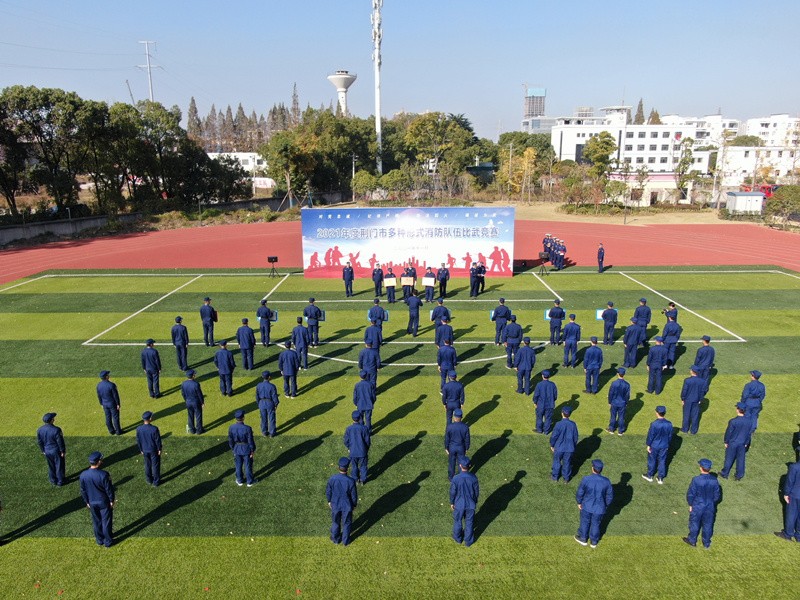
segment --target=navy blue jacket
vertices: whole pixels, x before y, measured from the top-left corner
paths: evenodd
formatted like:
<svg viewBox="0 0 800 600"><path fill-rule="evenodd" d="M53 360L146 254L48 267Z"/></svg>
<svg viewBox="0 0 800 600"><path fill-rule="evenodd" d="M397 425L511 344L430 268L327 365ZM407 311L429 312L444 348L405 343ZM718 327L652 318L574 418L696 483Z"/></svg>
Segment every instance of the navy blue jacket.
<svg viewBox="0 0 800 600"><path fill-rule="evenodd" d="M366 328L364 336L364 342L370 344L374 348L378 348L383 342L381 329L376 325L371 325Z"/></svg>
<svg viewBox="0 0 800 600"><path fill-rule="evenodd" d="M256 342L254 332L254 330L247 325L244 325L237 329L236 338L240 348L241 349L251 349L255 347Z"/></svg>
<svg viewBox="0 0 800 600"><path fill-rule="evenodd" d="M499 323L504 324L510 319L512 313L510 309L503 304L494 309L494 313L491 318L491 320Z"/></svg>
<svg viewBox="0 0 800 600"><path fill-rule="evenodd" d="M558 390L556 384L547 378L536 384L533 394L533 403L537 405L541 404L540 408L545 409L553 409L557 400L558 394Z"/></svg>
<svg viewBox="0 0 800 600"><path fill-rule="evenodd" d="M307 328L301 324L298 324L292 329L291 338L292 345L298 350L302 350L308 347L311 341L311 337Z"/></svg>
<svg viewBox="0 0 800 600"><path fill-rule="evenodd" d="M611 325L616 325L618 316L618 314L616 310L612 308L607 308L602 312L601 317L604 322Z"/></svg>
<svg viewBox="0 0 800 600"><path fill-rule="evenodd" d="M669 448L674 432L672 423L669 420L660 418L653 421L650 425L646 440L646 445L654 450Z"/></svg>
<svg viewBox="0 0 800 600"><path fill-rule="evenodd" d="M374 283L382 282L384 278L384 275L382 269L378 268L374 268L372 272L372 279Z"/></svg>
<svg viewBox="0 0 800 600"><path fill-rule="evenodd" d="M741 401L745 403L748 407L759 407L761 406L766 394L766 390L765 385L758 380L752 380L745 385L742 392Z"/></svg>
<svg viewBox="0 0 800 600"><path fill-rule="evenodd" d="M110 475L106 471L99 468L91 469L84 470L80 475L79 480L81 495L85 504L90 505L101 506L108 505L114 502L115 495L113 486Z"/></svg>
<svg viewBox="0 0 800 600"><path fill-rule="evenodd" d="M602 350L599 346L593 345L587 348L584 357L583 361L585 369L601 369L603 362L603 354Z"/></svg>
<svg viewBox="0 0 800 600"><path fill-rule="evenodd" d="M649 306L645 305L640 305L635 309L634 316L636 320L638 326L643 327L647 327L651 320L651 316L652 312Z"/></svg>
<svg viewBox="0 0 800 600"><path fill-rule="evenodd" d="M359 352L358 365L360 370L364 370L370 373L376 373L382 366L379 351L374 348L364 348Z"/></svg>
<svg viewBox="0 0 800 600"><path fill-rule="evenodd" d="M181 347L188 346L189 342L188 331L185 325L180 323L176 323L171 329L171 333L172 341L173 345Z"/></svg>
<svg viewBox="0 0 800 600"><path fill-rule="evenodd" d="M347 282L352 282L354 279L354 271L352 267L347 267L346 265L343 269L342 275L342 279Z"/></svg>
<svg viewBox="0 0 800 600"><path fill-rule="evenodd" d="M371 441L368 427L360 423L354 423L346 428L343 439L344 446L348 448L351 458L362 458L367 456Z"/></svg>
<svg viewBox="0 0 800 600"><path fill-rule="evenodd" d="M212 322L215 311L211 305L207 305L203 304L199 310L202 322L207 323Z"/></svg>
<svg viewBox="0 0 800 600"><path fill-rule="evenodd" d="M441 323L443 317L448 321L450 320L451 316L449 309L443 305L437 305L432 311L431 315L431 319L435 324L437 328Z"/></svg>
<svg viewBox="0 0 800 600"><path fill-rule="evenodd" d="M639 342L640 330L635 324L631 324L627 326L623 335L623 343L626 347L633 346L637 346Z"/></svg>
<svg viewBox="0 0 800 600"><path fill-rule="evenodd" d="M664 343L667 344L677 343L680 339L682 333L682 329L678 323L670 321L666 324L661 334L664 339Z"/></svg>
<svg viewBox="0 0 800 600"><path fill-rule="evenodd" d="M581 505L583 510L590 514L600 515L605 514L613 499L613 489L610 480L606 477L600 474L593 473L584 477L581 481L576 493L576 502Z"/></svg>
<svg viewBox="0 0 800 600"><path fill-rule="evenodd" d="M271 316L272 318L273 312L266 306L259 306L256 312L256 317L260 319L260 323L265 322L269 325Z"/></svg>
<svg viewBox="0 0 800 600"><path fill-rule="evenodd" d="M556 423L551 434L549 445L557 452L574 453L578 439L578 433L577 426L573 420L563 418Z"/></svg>
<svg viewBox="0 0 800 600"><path fill-rule="evenodd" d="M721 489L717 478L709 473L697 475L693 478L687 491L687 503L695 510L714 509L721 498Z"/></svg>
<svg viewBox="0 0 800 600"><path fill-rule="evenodd" d="M387 320L388 316L385 310L381 306L377 305L373 305L368 312L368 318L372 321L374 320L379 327L383 322Z"/></svg>
<svg viewBox="0 0 800 600"><path fill-rule="evenodd" d="M227 375L228 374L232 374L236 366L236 365L233 353L225 348L222 348L216 352L214 356L213 361L218 370L219 374Z"/></svg>
<svg viewBox="0 0 800 600"><path fill-rule="evenodd" d="M790 497L790 499L796 499L800 498L800 462L796 462L790 465L783 490L783 494Z"/></svg>
<svg viewBox="0 0 800 600"><path fill-rule="evenodd" d="M308 325L313 325L318 324L319 319L322 317L322 312L320 308L313 304L309 304L304 308L303 312L303 316L307 318Z"/></svg>
<svg viewBox="0 0 800 600"><path fill-rule="evenodd" d="M65 453L65 444L61 428L50 423L46 423L37 429L37 441L41 451L44 453L52 454L57 453L61 454Z"/></svg>
<svg viewBox="0 0 800 600"><path fill-rule="evenodd" d="M477 507L477 503L479 498L479 483L477 478L473 473L461 471L455 474L451 482L450 491L450 503L458 510L473 510Z"/></svg>
<svg viewBox="0 0 800 600"><path fill-rule="evenodd" d="M149 424L141 424L136 430L137 445L140 452L145 454L152 453L156 453L162 451L162 442L159 429L155 425Z"/></svg>
<svg viewBox="0 0 800 600"><path fill-rule="evenodd" d="M410 296L405 300L409 308L409 316L419 316L419 309L423 302L418 296Z"/></svg>
<svg viewBox="0 0 800 600"><path fill-rule="evenodd" d="M256 387L256 398L259 409L264 408L270 408L270 403L273 408L279 406L279 399L276 386L269 381L261 381Z"/></svg>
<svg viewBox="0 0 800 600"><path fill-rule="evenodd" d="M578 342L581 338L581 327L577 323L573 322L569 322L564 328L563 333L563 337L565 341L573 341Z"/></svg>
<svg viewBox="0 0 800 600"><path fill-rule="evenodd" d="M549 312L548 315L552 323L554 321L560 324L560 323L566 316L564 309L560 307L552 307Z"/></svg>
<svg viewBox="0 0 800 600"><path fill-rule="evenodd" d="M436 277L438 281L448 281L450 278L449 268L444 267L437 270Z"/></svg>
<svg viewBox="0 0 800 600"><path fill-rule="evenodd" d="M350 512L357 506L358 501L358 497L355 480L347 475L342 473L337 473L330 477L326 486L326 497L331 506L332 510Z"/></svg>
<svg viewBox="0 0 800 600"><path fill-rule="evenodd" d="M680 397L683 402L688 403L700 403L705 395L705 381L698 376L692 376L685 379L683 385Z"/></svg>
<svg viewBox="0 0 800 600"><path fill-rule="evenodd" d="M744 416L737 416L729 420L724 437L724 443L730 446L750 446L751 424L751 420Z"/></svg>
<svg viewBox="0 0 800 600"><path fill-rule="evenodd" d="M142 369L148 372L159 372L161 369L161 363L158 351L154 348L148 346L143 349L141 353L141 363Z"/></svg>
<svg viewBox="0 0 800 600"><path fill-rule="evenodd" d="M199 382L193 379L187 379L181 383L181 393L187 405L198 406L204 404L204 396Z"/></svg>
<svg viewBox="0 0 800 600"><path fill-rule="evenodd" d="M446 345L442 345L438 350L437 355L437 365L441 368L441 372L446 373L450 370L454 369L457 365L457 354L454 347Z"/></svg>
<svg viewBox="0 0 800 600"><path fill-rule="evenodd" d="M710 368L714 365L715 349L711 346L705 346L705 345L698 348L696 355L694 364L702 369Z"/></svg>
<svg viewBox="0 0 800 600"><path fill-rule="evenodd" d="M530 372L536 364L536 357L535 350L528 345L523 344L515 354L514 359L514 365L520 372Z"/></svg>
<svg viewBox="0 0 800 600"><path fill-rule="evenodd" d="M465 402L465 393L463 384L459 381L455 380L450 380L442 388L442 402L447 408L456 409L461 407Z"/></svg>
<svg viewBox="0 0 800 600"><path fill-rule="evenodd" d="M100 404L107 407L118 406L120 405L120 399L116 384L107 380L101 380L97 386L97 396Z"/></svg>
<svg viewBox="0 0 800 600"><path fill-rule="evenodd" d="M452 343L454 340L454 331L451 325L443 323L436 327L435 334L435 344L440 347L444 345L444 340L447 339Z"/></svg>
<svg viewBox="0 0 800 600"><path fill-rule="evenodd" d="M667 350L665 346L661 345L655 345L650 348L647 358L647 365L652 369L660 369L667 364Z"/></svg>
<svg viewBox="0 0 800 600"><path fill-rule="evenodd" d="M462 421L455 421L447 425L444 440L444 448L450 452L457 451L463 453L470 449L470 431L468 426Z"/></svg>
<svg viewBox="0 0 800 600"><path fill-rule="evenodd" d="M501 342L511 345L517 345L521 343L523 335L522 327L517 322L509 322L506 326L501 336Z"/></svg>
<svg viewBox="0 0 800 600"><path fill-rule="evenodd" d="M368 410L373 410L376 399L376 394L375 387L370 380L361 380L355 384L353 392L353 402L357 409L361 411Z"/></svg>
<svg viewBox="0 0 800 600"><path fill-rule="evenodd" d="M287 376L296 375L300 368L300 359L297 352L290 348L285 350L279 355L278 362L278 366L280 371L283 376Z"/></svg>
<svg viewBox="0 0 800 600"><path fill-rule="evenodd" d="M253 435L253 431L251 427L241 422L236 422L229 427L228 438L229 445L234 455L245 456L254 453L256 448Z"/></svg>
<svg viewBox="0 0 800 600"><path fill-rule="evenodd" d="M630 384L623 379L618 378L610 385L608 393L608 403L615 406L624 406L630 401Z"/></svg>

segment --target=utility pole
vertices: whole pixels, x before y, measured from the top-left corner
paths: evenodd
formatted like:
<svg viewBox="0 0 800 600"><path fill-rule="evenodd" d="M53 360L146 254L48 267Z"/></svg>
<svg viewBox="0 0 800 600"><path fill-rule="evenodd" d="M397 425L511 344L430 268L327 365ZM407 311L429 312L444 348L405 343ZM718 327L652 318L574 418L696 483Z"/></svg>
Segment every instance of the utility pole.
<svg viewBox="0 0 800 600"><path fill-rule="evenodd" d="M149 99L152 103L154 100L153 90L152 73L152 69L157 67L151 64L151 56L149 50L149 45L152 44L155 46L156 42L152 41L139 41L140 44L144 44L145 48L146 64L137 66L141 69L147 69L149 92Z"/></svg>
<svg viewBox="0 0 800 600"><path fill-rule="evenodd" d="M380 78L381 58L382 24L381 9L383 5L383 0L372 0L372 12L371 19L372 29L373 51L372 57L374 65L375 89L375 122L377 149L377 170L378 176L383 175L382 166L382 134L381 111Z"/></svg>

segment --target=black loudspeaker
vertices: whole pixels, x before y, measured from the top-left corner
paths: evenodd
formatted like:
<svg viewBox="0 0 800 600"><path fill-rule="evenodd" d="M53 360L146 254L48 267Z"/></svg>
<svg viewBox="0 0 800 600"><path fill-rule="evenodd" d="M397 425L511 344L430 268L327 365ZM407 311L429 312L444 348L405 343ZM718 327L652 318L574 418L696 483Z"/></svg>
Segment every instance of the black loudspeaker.
<svg viewBox="0 0 800 600"><path fill-rule="evenodd" d="M268 262L269 263L273 263L273 264L278 262L278 256L270 256L267 258Z"/></svg>
<svg viewBox="0 0 800 600"><path fill-rule="evenodd" d="M540 252L539 255L539 259L546 261L550 260L550 256L548 252Z"/></svg>

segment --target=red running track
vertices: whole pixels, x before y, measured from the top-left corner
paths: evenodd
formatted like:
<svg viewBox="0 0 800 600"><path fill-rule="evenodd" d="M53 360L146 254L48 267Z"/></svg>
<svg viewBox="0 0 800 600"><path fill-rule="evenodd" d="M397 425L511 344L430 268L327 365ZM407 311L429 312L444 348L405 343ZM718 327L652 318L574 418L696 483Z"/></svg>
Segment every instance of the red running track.
<svg viewBox="0 0 800 600"><path fill-rule="evenodd" d="M301 222L228 225L142 233L93 239L56 242L33 247L10 248L0 252L0 284L52 269L157 269L266 268L266 257L273 254L279 257L278 267L302 267ZM515 231L515 261L537 259L545 232L566 240L568 265L595 266L597 243L603 241L606 251L605 266L714 265L775 265L800 272L800 236L751 224L689 225L652 225L638 226L546 221L517 221Z"/></svg>

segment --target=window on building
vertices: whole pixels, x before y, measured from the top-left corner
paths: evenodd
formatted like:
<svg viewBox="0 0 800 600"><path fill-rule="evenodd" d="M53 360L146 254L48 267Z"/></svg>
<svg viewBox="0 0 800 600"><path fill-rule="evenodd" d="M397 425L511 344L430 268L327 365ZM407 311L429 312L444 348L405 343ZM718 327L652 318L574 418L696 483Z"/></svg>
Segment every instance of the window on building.
<svg viewBox="0 0 800 600"><path fill-rule="evenodd" d="M242 159L241 162L242 166L249 166L250 160L245 158L246 159Z"/></svg>
<svg viewBox="0 0 800 600"><path fill-rule="evenodd" d="M763 128L767 128L769 127L769 123L762 123L764 122L760 123L760 127Z"/></svg>
<svg viewBox="0 0 800 600"><path fill-rule="evenodd" d="M629 131L630 132L626 132L626 138L632 138L634 137L633 132Z"/></svg>
<svg viewBox="0 0 800 600"><path fill-rule="evenodd" d="M670 136L670 132L666 131L665 130L662 134L662 138L669 138Z"/></svg>
<svg viewBox="0 0 800 600"><path fill-rule="evenodd" d="M660 163L662 164L666 164L668 162L668 158L666 157L661 157L660 159Z"/></svg>
<svg viewBox="0 0 800 600"><path fill-rule="evenodd" d="M631 158L629 157L625 157L623 161L624 163L629 164L631 163Z"/></svg>
<svg viewBox="0 0 800 600"><path fill-rule="evenodd" d="M656 151L657 149L657 145L655 144L653 144L649 146L649 151Z"/></svg>
<svg viewBox="0 0 800 600"><path fill-rule="evenodd" d="M780 158L782 158L783 154L783 151L778 151L777 156Z"/></svg>
<svg viewBox="0 0 800 600"><path fill-rule="evenodd" d="M744 158L748 158L750 153L750 151L748 150L746 151L744 151Z"/></svg>
<svg viewBox="0 0 800 600"><path fill-rule="evenodd" d="M637 157L636 159L636 163L639 164L643 164L644 160L643 157Z"/></svg>
<svg viewBox="0 0 800 600"><path fill-rule="evenodd" d="M645 145L641 144L639 145L637 145L637 151L644 151L645 149Z"/></svg>
<svg viewBox="0 0 800 600"><path fill-rule="evenodd" d="M632 151L633 147L632 145L625 145L625 151L628 152Z"/></svg>
<svg viewBox="0 0 800 600"><path fill-rule="evenodd" d="M646 161L650 164L654 164L655 162L655 157L648 157L648 161Z"/></svg>
<svg viewBox="0 0 800 600"><path fill-rule="evenodd" d="M775 170L775 176L778 177L780 176L780 170Z"/></svg>
<svg viewBox="0 0 800 600"><path fill-rule="evenodd" d="M766 151L766 155L765 155L767 158L771 157L771 151Z"/></svg>
<svg viewBox="0 0 800 600"><path fill-rule="evenodd" d="M667 144L662 144L661 147L661 151L668 151L669 149L669 145Z"/></svg>
<svg viewBox="0 0 800 600"><path fill-rule="evenodd" d="M702 158L696 158L695 161L695 163L700 163L702 162Z"/></svg>
<svg viewBox="0 0 800 600"><path fill-rule="evenodd" d="M638 138L645 138L646 136L646 132L642 131L640 132L638 132Z"/></svg>
<svg viewBox="0 0 800 600"><path fill-rule="evenodd" d="M652 131L650 137L653 138L657 138L658 136L658 132L656 131Z"/></svg>

